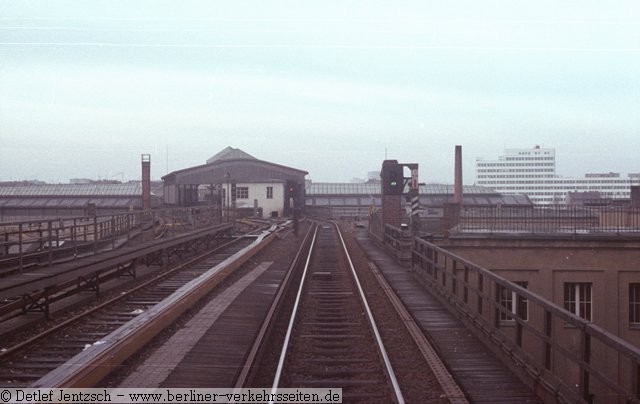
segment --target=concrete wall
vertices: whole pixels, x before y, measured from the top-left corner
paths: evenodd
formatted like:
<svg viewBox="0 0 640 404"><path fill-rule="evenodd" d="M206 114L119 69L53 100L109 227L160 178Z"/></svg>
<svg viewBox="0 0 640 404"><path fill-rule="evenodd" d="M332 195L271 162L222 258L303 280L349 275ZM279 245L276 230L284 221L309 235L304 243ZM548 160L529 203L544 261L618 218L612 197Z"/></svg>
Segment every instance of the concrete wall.
<svg viewBox="0 0 640 404"><path fill-rule="evenodd" d="M412 269L429 290L447 306L508 366L548 402L557 402L559 396L572 403L586 397L595 397L595 402L624 402L626 397L635 396L640 389L637 364L640 357L640 322L629 323L629 287L631 283L640 284L640 237L568 236L551 235L541 236L475 236L467 235L442 239L414 240ZM591 318L585 320L569 315L564 309L564 287L566 282L591 284ZM525 293L513 284L505 283L504 279L514 282L528 282ZM513 304L519 300L514 296L525 296L525 306ZM504 313L505 308L510 312L517 312L518 321ZM511 303L504 302L509 295Z"/></svg>
<svg viewBox="0 0 640 404"><path fill-rule="evenodd" d="M539 240L514 238L501 240L488 238L466 239L451 239L436 242L439 246L511 281L528 281L528 289L562 307L564 303L564 282L592 282L592 322L635 345L640 346L640 328L629 324L629 283L640 283L640 241L626 240L571 240L564 238ZM572 330L566 330L569 339Z"/></svg>

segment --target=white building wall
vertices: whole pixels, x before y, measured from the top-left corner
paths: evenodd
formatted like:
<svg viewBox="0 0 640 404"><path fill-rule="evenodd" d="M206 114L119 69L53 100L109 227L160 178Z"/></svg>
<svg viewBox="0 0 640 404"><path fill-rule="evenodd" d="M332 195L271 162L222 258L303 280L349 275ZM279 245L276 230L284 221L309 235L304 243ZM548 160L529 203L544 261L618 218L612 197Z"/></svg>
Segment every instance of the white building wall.
<svg viewBox="0 0 640 404"><path fill-rule="evenodd" d="M560 177L556 176L555 157L555 149L536 147L528 149L505 149L504 154L497 159L487 160L480 158L476 159L476 180L478 185L487 186L502 194L526 194L536 204L550 204L563 203L568 192L598 191L603 198L625 199L630 198L630 185L640 185L640 177L631 175L626 178L614 173L581 177Z"/></svg>
<svg viewBox="0 0 640 404"><path fill-rule="evenodd" d="M272 212L277 212L279 217L283 216L284 200L284 194L285 192L283 183L236 183L236 206L239 208L254 208L254 200L258 200L258 207L262 208L264 217L270 217ZM244 196L237 190L240 188L248 188L248 193L247 198L237 196ZM268 198L267 191L268 187L272 187L272 197Z"/></svg>
<svg viewBox="0 0 640 404"><path fill-rule="evenodd" d="M175 185L166 185L165 183L163 193L163 199L165 204L176 204L177 202L176 193L176 189Z"/></svg>

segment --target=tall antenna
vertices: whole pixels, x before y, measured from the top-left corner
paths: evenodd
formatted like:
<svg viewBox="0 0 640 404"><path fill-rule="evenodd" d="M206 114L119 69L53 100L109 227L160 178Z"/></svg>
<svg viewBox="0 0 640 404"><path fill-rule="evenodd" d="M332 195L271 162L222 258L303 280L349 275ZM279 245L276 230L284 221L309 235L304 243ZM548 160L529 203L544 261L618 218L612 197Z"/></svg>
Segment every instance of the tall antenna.
<svg viewBox="0 0 640 404"><path fill-rule="evenodd" d="M387 160L387 149L385 146L385 160Z"/></svg>
<svg viewBox="0 0 640 404"><path fill-rule="evenodd" d="M166 148L166 172L168 175L169 171L169 147L167 143Z"/></svg>

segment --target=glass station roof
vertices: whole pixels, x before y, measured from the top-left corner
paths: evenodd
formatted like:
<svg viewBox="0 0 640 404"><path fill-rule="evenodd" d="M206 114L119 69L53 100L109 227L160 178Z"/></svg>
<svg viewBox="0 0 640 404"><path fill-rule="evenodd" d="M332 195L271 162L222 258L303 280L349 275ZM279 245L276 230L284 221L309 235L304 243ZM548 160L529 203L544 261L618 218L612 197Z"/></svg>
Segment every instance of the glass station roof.
<svg viewBox="0 0 640 404"><path fill-rule="evenodd" d="M140 182L131 182L133 183L115 184L67 184L41 185L6 187L0 187L0 197L58 197L71 196L75 197L80 196L139 196L142 194L142 186Z"/></svg>
<svg viewBox="0 0 640 404"><path fill-rule="evenodd" d="M306 195L381 195L381 184L378 182L371 182L369 183L313 183L307 184L305 191ZM419 194L435 195L440 194L445 194L452 195L454 192L454 186L449 184L421 184L419 187ZM463 188L463 194L499 195L494 190L490 188L472 185L465 185Z"/></svg>

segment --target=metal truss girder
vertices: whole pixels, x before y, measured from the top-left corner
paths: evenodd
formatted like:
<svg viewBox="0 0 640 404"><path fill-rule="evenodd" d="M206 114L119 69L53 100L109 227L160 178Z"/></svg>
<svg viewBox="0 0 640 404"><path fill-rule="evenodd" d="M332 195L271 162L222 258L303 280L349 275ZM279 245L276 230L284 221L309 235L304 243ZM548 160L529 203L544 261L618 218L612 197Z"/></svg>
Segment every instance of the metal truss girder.
<svg viewBox="0 0 640 404"><path fill-rule="evenodd" d="M137 267L136 263L137 259L133 259L130 263L126 264L118 265L117 270L117 276L119 277L124 276L128 276L134 278L132 279L136 279L137 277L136 267Z"/></svg>
<svg viewBox="0 0 640 404"><path fill-rule="evenodd" d="M100 272L96 272L87 277L83 276L79 276L76 282L78 291L85 291L83 290L95 291L98 297L100 293Z"/></svg>
<svg viewBox="0 0 640 404"><path fill-rule="evenodd" d="M36 312L43 312L45 315L45 317L48 321L50 317L49 302L50 304L50 295L51 291L50 288L46 288L44 291L35 298L31 295L25 293L22 297L23 308L22 309L23 313Z"/></svg>

